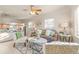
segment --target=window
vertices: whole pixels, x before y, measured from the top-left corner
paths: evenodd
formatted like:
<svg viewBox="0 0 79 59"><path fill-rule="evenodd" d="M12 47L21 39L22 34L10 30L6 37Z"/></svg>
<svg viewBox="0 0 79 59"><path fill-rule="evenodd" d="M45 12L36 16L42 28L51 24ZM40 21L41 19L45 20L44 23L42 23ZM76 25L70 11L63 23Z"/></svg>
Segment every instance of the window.
<svg viewBox="0 0 79 59"><path fill-rule="evenodd" d="M28 28L30 28L33 29L31 28L36 29L36 24L33 22L28 22Z"/></svg>
<svg viewBox="0 0 79 59"><path fill-rule="evenodd" d="M44 25L45 29L53 29L54 27L54 19L46 19Z"/></svg>
<svg viewBox="0 0 79 59"><path fill-rule="evenodd" d="M79 7L78 7L75 13L75 35L79 36Z"/></svg>
<svg viewBox="0 0 79 59"><path fill-rule="evenodd" d="M28 28L32 28L33 24L34 23L30 22L28 24Z"/></svg>

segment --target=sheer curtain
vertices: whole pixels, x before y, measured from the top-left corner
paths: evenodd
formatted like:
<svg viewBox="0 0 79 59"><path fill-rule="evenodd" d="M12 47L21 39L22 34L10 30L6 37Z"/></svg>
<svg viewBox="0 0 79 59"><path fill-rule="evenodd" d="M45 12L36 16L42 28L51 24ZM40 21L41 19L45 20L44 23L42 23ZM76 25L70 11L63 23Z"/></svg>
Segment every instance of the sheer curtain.
<svg viewBox="0 0 79 59"><path fill-rule="evenodd" d="M79 36L79 8L78 6L75 12L75 35Z"/></svg>

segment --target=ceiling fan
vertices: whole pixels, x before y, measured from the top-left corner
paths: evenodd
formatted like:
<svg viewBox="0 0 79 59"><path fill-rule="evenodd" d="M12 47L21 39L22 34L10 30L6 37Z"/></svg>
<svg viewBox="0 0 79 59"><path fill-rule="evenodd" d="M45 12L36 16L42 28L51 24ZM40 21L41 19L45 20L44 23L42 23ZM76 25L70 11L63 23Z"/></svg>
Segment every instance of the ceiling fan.
<svg viewBox="0 0 79 59"><path fill-rule="evenodd" d="M34 15L39 15L42 11L42 9L38 8L33 5L31 5L30 8L31 11L30 12L31 15L36 14ZM25 11L27 10L25 9L24 9Z"/></svg>
<svg viewBox="0 0 79 59"><path fill-rule="evenodd" d="M5 16L5 18L8 17L15 17L15 16L3 11L3 12L0 13L0 17L4 18Z"/></svg>

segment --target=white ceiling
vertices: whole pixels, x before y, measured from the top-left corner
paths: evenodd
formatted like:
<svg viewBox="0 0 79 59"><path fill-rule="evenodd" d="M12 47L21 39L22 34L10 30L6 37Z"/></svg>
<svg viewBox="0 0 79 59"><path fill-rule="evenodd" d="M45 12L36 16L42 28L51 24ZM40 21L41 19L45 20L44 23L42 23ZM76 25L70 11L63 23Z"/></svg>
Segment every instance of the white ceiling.
<svg viewBox="0 0 79 59"><path fill-rule="evenodd" d="M8 18L14 18L11 20L16 19L16 20L19 19L29 19L33 17L34 16L36 15L31 15L30 12L30 6L28 5L0 5L0 15L2 13L6 13L10 15L10 17ZM45 13L53 12L58 9L64 6L58 5L35 5L37 6L34 6L42 9L42 13L40 14L47 14ZM23 10L26 9L26 11ZM11 19L7 20L9 21ZM39 15L38 14L38 16L39 16ZM13 17L11 17L11 16L12 16ZM1 17L0 16L0 18L1 18ZM1 20L0 19L0 21L1 21Z"/></svg>

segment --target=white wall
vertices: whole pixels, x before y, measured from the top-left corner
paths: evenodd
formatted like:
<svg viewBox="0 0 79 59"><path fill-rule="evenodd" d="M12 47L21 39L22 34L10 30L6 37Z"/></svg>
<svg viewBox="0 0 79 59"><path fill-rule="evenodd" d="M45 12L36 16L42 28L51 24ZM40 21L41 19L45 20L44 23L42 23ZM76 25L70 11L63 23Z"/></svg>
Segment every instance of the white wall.
<svg viewBox="0 0 79 59"><path fill-rule="evenodd" d="M72 6L71 9L71 19L73 27L71 28L73 29L72 32L75 37L74 38L74 42L75 42L79 43L79 36L77 39L76 32L76 18L77 12L76 14L77 8L79 6Z"/></svg>
<svg viewBox="0 0 79 59"><path fill-rule="evenodd" d="M42 15L36 16L31 18L32 21L40 24L41 23L45 24L44 23L44 20L47 19L54 18L55 20L55 28L58 32L59 30L59 24L70 21L71 20L71 16L70 12L71 14L70 9L68 6L64 6L64 7L58 9L54 11L51 11L45 14L40 14Z"/></svg>
<svg viewBox="0 0 79 59"><path fill-rule="evenodd" d="M62 8L57 10L52 13L52 12L44 16L44 19L53 18L55 19L55 29L58 30L59 30L59 24L66 22L68 22L70 19L70 12L68 11L70 11L68 7L64 7Z"/></svg>

